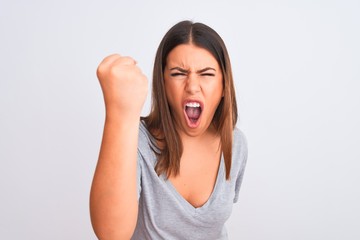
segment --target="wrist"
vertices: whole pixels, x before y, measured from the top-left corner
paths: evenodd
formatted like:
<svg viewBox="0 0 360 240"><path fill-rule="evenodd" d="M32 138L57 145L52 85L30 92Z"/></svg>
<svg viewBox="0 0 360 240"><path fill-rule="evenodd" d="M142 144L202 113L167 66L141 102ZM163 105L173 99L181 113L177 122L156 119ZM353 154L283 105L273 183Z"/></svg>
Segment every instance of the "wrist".
<svg viewBox="0 0 360 240"><path fill-rule="evenodd" d="M112 122L122 124L130 125L134 124L138 124L140 120L140 113L130 112L126 111L122 111L119 109L111 109L113 110L106 109L105 121L108 122Z"/></svg>

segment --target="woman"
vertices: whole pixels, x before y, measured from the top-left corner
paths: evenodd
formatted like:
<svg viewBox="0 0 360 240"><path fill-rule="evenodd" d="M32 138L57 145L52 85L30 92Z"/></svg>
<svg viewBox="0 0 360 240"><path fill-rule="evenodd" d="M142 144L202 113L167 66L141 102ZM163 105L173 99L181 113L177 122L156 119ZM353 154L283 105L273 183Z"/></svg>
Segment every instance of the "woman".
<svg viewBox="0 0 360 240"><path fill-rule="evenodd" d="M132 58L114 55L105 58L98 68L97 74L103 91L106 110L104 133L97 167L95 173L91 191L90 201L91 219L96 235L102 239L227 239L227 234L224 224L230 215L233 203L237 201L247 156L246 142L243 133L235 127L237 119L237 107L229 57L225 46L219 35L211 28L203 24L184 21L172 27L166 34L161 42L156 55L153 76L152 108L149 116L140 119L140 115L147 93L147 80Z"/></svg>

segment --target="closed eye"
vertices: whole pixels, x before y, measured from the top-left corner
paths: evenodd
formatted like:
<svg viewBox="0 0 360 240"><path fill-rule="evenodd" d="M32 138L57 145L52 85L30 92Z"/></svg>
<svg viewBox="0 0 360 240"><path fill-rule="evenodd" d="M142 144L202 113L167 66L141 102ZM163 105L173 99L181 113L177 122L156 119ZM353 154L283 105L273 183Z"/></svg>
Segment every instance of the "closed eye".
<svg viewBox="0 0 360 240"><path fill-rule="evenodd" d="M173 77L178 76L184 76L187 74L183 73L172 73L169 75Z"/></svg>
<svg viewBox="0 0 360 240"><path fill-rule="evenodd" d="M202 73L201 76L215 76L215 74L211 73Z"/></svg>

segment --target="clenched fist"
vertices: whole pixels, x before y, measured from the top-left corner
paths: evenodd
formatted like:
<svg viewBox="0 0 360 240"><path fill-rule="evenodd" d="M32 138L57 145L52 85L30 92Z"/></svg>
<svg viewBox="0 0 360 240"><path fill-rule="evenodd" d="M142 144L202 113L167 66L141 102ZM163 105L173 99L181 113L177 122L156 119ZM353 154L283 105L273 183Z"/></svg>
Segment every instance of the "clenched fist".
<svg viewBox="0 0 360 240"><path fill-rule="evenodd" d="M139 117L147 95L148 85L146 76L141 72L140 68L136 65L136 61L130 57L125 57L115 54L107 57L101 62L97 70L97 74L103 93L107 113L112 112L120 113L123 116Z"/></svg>

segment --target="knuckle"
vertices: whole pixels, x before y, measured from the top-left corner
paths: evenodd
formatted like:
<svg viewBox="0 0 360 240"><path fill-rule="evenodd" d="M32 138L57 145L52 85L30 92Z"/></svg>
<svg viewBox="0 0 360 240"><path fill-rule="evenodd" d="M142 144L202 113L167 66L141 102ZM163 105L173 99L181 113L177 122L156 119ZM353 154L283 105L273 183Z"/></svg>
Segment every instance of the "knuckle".
<svg viewBox="0 0 360 240"><path fill-rule="evenodd" d="M104 73L104 66L101 64L100 64L97 69L96 72L96 73L98 77L102 77Z"/></svg>
<svg viewBox="0 0 360 240"><path fill-rule="evenodd" d="M110 76L114 76L114 77L118 75L118 70L116 66L117 65L113 65L109 67L109 72Z"/></svg>

